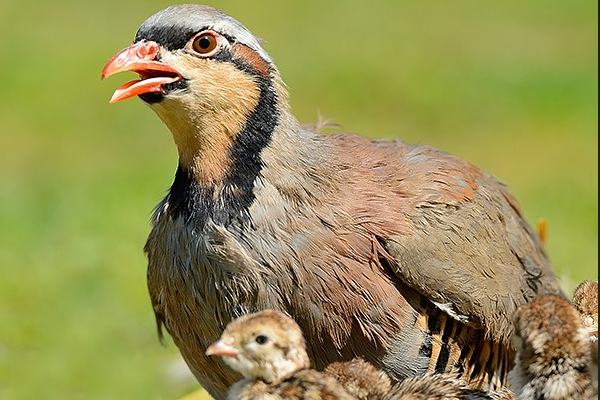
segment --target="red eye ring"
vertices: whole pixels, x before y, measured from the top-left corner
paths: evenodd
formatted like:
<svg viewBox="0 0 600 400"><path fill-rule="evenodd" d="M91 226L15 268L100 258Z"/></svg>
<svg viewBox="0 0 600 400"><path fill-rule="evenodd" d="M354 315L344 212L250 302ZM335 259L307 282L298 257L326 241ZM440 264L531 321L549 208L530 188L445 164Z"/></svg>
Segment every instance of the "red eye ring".
<svg viewBox="0 0 600 400"><path fill-rule="evenodd" d="M201 55L205 56L213 54L219 47L219 38L217 34L208 30L197 35L193 40L191 46L194 51Z"/></svg>

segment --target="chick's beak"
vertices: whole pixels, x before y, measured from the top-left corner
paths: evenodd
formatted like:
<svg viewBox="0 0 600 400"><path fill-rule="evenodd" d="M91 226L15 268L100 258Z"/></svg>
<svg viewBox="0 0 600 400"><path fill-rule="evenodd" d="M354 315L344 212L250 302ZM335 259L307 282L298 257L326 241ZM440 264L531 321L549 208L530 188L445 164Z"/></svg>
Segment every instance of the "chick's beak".
<svg viewBox="0 0 600 400"><path fill-rule="evenodd" d="M237 349L229 345L222 339L221 339L209 346L206 351L206 355L210 356L213 355L217 356L226 357L236 358L239 353Z"/></svg>
<svg viewBox="0 0 600 400"><path fill-rule="evenodd" d="M162 85L174 82L183 78L178 71L166 64L156 60L160 47L156 42L148 41L140 41L120 51L110 59L103 69L101 78L103 79L119 72L130 71L136 72L140 75L140 79L129 82L116 89L110 101L111 104L141 94L162 91Z"/></svg>

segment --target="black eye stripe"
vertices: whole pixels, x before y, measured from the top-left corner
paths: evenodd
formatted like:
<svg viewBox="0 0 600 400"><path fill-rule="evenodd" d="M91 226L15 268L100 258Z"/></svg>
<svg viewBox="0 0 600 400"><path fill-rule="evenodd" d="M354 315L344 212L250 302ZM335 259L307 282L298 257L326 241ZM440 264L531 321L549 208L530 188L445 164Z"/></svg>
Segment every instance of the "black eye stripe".
<svg viewBox="0 0 600 400"><path fill-rule="evenodd" d="M204 31L211 30L211 27L204 27L200 30L187 28L175 25L171 26L156 27L149 29L143 27L138 30L135 38L135 42L146 40L157 42L168 51L182 50L187 53L190 53L185 48L189 41L198 34ZM233 55L230 46L236 45L236 40L230 35L214 31L223 37L229 42L229 46L224 46L215 54L209 58L222 62L233 62L236 67L244 72L254 76L261 76L251 64L244 62L244 60L239 58L233 59Z"/></svg>
<svg viewBox="0 0 600 400"><path fill-rule="evenodd" d="M191 38L199 31L179 26L165 26L163 27L155 27L151 29L146 29L140 28L137 33L135 39L135 43L141 40L145 40L157 42L167 50L171 51L183 49Z"/></svg>
<svg viewBox="0 0 600 400"><path fill-rule="evenodd" d="M134 42L145 40L157 42L167 50L172 51L184 49L187 43L196 35L204 31L211 30L211 27L205 27L201 29L192 29L176 25L172 26L155 27L148 29L142 26L136 34ZM232 36L215 31L217 33L226 39L230 44L234 44L235 40Z"/></svg>

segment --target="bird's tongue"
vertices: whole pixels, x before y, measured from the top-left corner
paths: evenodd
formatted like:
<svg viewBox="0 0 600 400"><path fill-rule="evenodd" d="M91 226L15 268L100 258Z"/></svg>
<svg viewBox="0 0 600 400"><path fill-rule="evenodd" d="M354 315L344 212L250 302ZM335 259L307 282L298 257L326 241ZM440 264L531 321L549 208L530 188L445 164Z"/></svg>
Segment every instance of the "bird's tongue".
<svg viewBox="0 0 600 400"><path fill-rule="evenodd" d="M116 89L111 98L109 103L114 103L135 96L146 93L162 92L162 85L177 81L180 77L154 77L143 79L135 80L128 82Z"/></svg>

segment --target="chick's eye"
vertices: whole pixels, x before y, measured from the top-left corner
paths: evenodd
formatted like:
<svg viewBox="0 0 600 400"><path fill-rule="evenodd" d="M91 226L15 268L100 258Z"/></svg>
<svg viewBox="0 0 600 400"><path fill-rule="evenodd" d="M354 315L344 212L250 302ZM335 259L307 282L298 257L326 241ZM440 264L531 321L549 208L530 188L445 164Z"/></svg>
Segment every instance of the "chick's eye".
<svg viewBox="0 0 600 400"><path fill-rule="evenodd" d="M201 54L207 54L213 52L218 46L218 41L216 35L213 33L207 32L202 34L201 34L194 39L193 44L193 49L197 52Z"/></svg>
<svg viewBox="0 0 600 400"><path fill-rule="evenodd" d="M255 342L259 344L259 345L263 345L267 343L268 341L268 337L264 335L259 335L255 338Z"/></svg>

